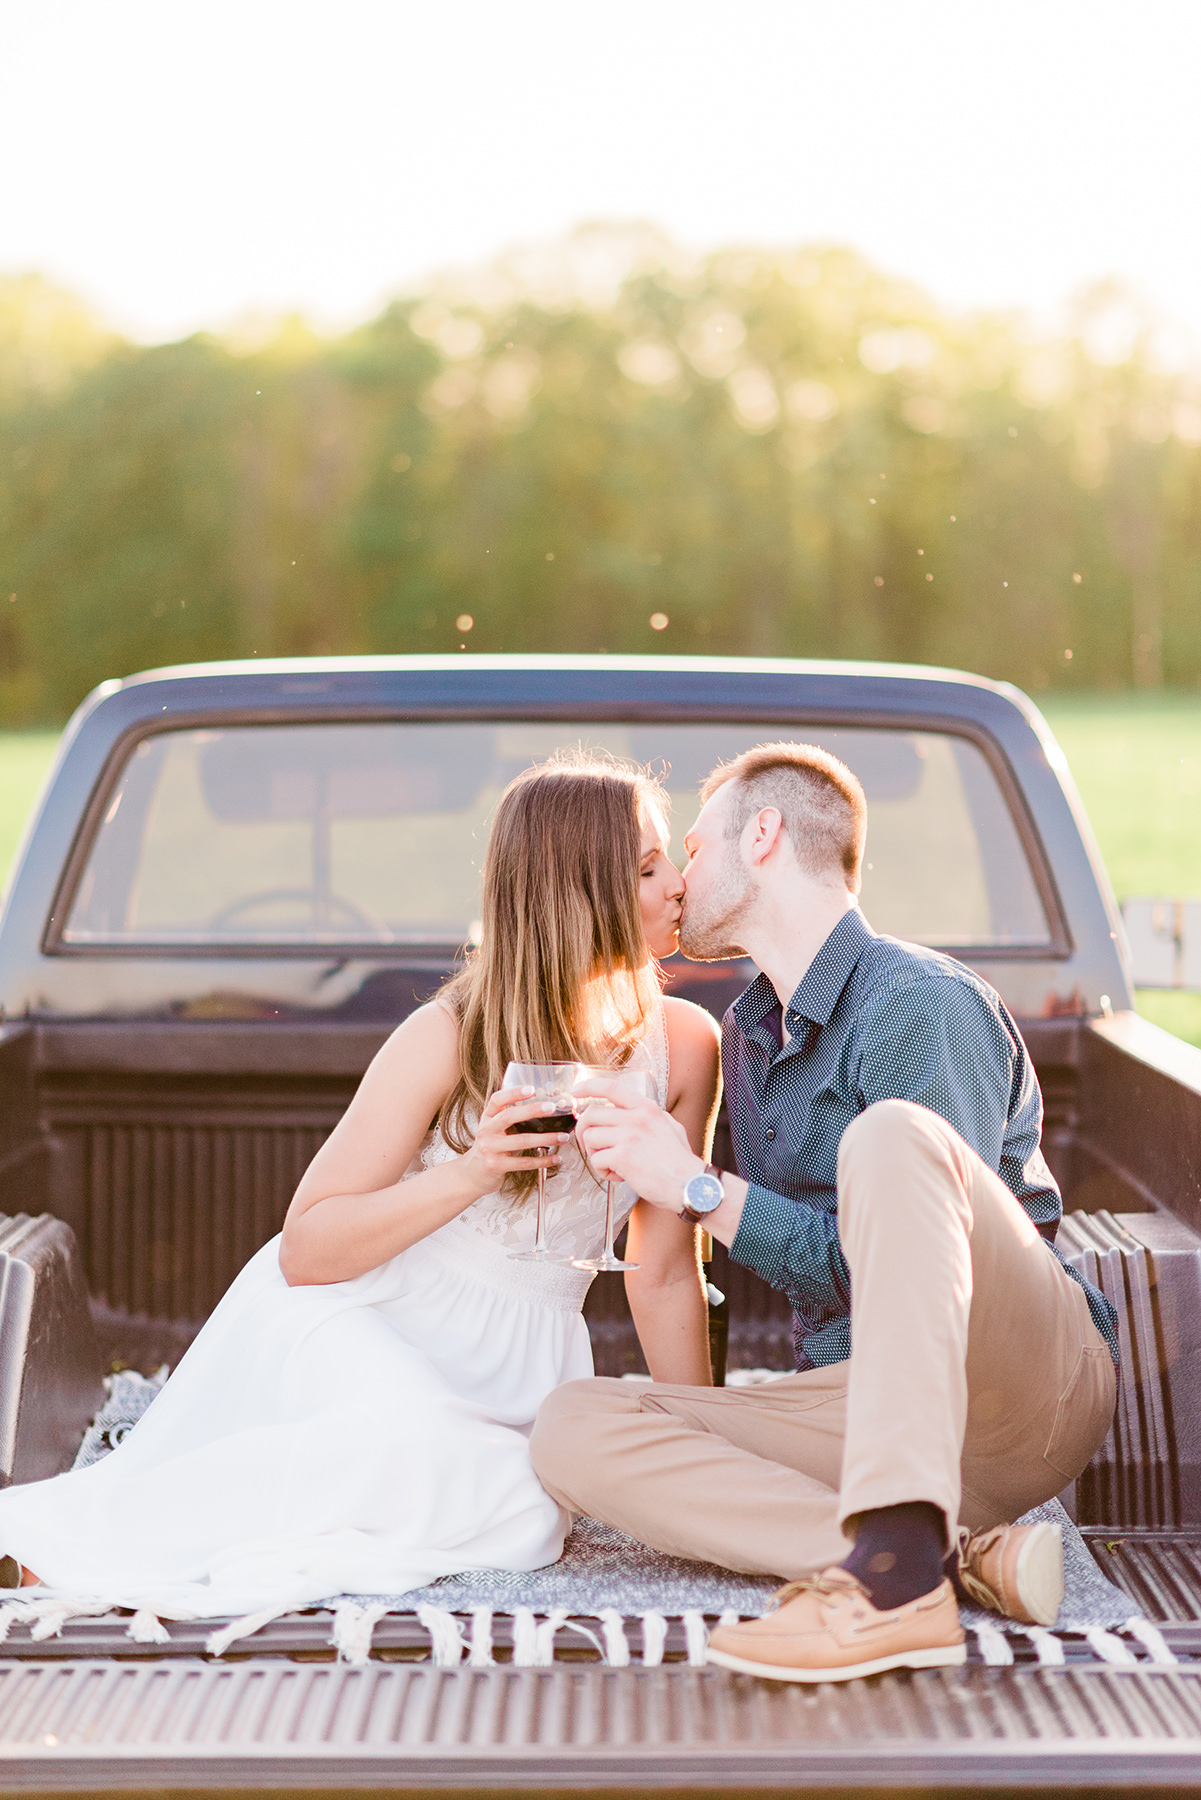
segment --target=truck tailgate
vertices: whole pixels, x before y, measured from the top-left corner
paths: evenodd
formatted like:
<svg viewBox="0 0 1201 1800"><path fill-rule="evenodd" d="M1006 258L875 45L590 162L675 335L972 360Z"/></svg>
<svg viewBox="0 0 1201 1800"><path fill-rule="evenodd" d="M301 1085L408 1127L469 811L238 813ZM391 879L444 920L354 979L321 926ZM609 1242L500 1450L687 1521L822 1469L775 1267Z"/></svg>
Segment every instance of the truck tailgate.
<svg viewBox="0 0 1201 1800"><path fill-rule="evenodd" d="M532 1790L588 1787L634 1793L659 1789L1083 1787L1098 1791L1194 1784L1201 1761L1201 1667L964 1667L805 1690L683 1664L646 1670L570 1666L444 1671L421 1665L372 1664L360 1670L259 1658L230 1666L189 1659L148 1664L88 1661L12 1663L0 1672L0 1764L6 1786L37 1790L430 1788Z"/></svg>

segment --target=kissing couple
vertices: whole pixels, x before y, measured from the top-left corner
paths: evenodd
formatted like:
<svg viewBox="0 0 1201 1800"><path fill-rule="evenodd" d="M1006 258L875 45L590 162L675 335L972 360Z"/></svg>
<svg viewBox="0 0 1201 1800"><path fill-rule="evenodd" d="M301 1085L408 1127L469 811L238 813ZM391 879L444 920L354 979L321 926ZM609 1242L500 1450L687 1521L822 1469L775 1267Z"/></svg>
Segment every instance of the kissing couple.
<svg viewBox="0 0 1201 1800"><path fill-rule="evenodd" d="M392 1033L297 1188L282 1230L246 1264L143 1419L103 1462L0 1494L0 1549L11 1585L179 1618L277 1614L343 1593L397 1595L471 1568L535 1569L559 1558L572 1513L588 1513L672 1554L782 1578L772 1612L712 1632L710 1660L758 1675L805 1682L962 1661L961 1596L1027 1622L1053 1623L1064 1581L1058 1528L1012 1523L1078 1476L1106 1435L1116 1395L1114 1310L1053 1249L1061 1196L1040 1151L1042 1096L1018 1029L993 988L953 958L874 933L857 904L867 819L863 789L846 765L813 744L763 744L712 771L678 871L669 860L665 794L642 770L582 755L558 757L520 774L499 800L484 866L481 941L460 972ZM697 1229L703 1224L739 1262L788 1295L795 1314L796 1371L754 1388L713 1387ZM650 1376L642 1382L595 1379L582 1305L603 1242L608 1182L615 1227L628 1220L626 1292ZM677 949L704 961L748 954L761 971L718 1028L703 1009L661 994L657 960ZM505 1080L509 1064L571 1064L577 1126L528 1079ZM723 1072L737 1170L708 1162Z"/></svg>

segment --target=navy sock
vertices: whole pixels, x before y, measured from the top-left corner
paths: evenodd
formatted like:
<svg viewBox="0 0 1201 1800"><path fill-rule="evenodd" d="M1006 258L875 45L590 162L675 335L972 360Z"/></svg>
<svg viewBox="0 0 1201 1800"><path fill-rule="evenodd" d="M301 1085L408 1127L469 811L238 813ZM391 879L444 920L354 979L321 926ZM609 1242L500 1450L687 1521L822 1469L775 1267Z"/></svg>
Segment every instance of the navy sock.
<svg viewBox="0 0 1201 1800"><path fill-rule="evenodd" d="M945 1543L944 1518L940 1509L929 1503L914 1501L862 1513L853 1548L841 1565L860 1581L876 1609L889 1611L935 1590L944 1578Z"/></svg>

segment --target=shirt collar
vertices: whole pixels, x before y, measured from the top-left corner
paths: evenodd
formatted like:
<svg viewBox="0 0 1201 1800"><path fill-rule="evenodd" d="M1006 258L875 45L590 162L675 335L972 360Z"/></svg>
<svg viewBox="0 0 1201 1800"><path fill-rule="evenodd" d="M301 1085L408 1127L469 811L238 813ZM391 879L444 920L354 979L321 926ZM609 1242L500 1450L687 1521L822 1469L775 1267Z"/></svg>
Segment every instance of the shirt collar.
<svg viewBox="0 0 1201 1800"><path fill-rule="evenodd" d="M864 950L875 936L857 907L851 907L827 937L793 995L786 1014L786 1021L791 1031L795 1019L823 1026L827 1024Z"/></svg>
<svg viewBox="0 0 1201 1800"><path fill-rule="evenodd" d="M791 999L785 1019L790 1035L796 1035L796 1025L803 1023L826 1025L864 949L875 936L857 907L848 910L824 942ZM734 1022L744 1035L750 1036L780 1005L774 986L765 974L760 974L734 1005Z"/></svg>
<svg viewBox="0 0 1201 1800"><path fill-rule="evenodd" d="M774 987L766 974L760 973L734 1004L733 1011L734 1021L743 1036L749 1036L781 1005Z"/></svg>

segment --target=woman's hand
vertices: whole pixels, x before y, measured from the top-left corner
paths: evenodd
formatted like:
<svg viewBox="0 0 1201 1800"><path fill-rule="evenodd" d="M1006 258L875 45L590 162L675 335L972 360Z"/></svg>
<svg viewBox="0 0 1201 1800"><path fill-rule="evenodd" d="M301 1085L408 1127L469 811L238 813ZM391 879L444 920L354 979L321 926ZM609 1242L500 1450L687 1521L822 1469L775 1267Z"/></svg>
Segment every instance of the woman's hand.
<svg viewBox="0 0 1201 1800"><path fill-rule="evenodd" d="M544 1168L553 1172L558 1166L560 1150L571 1134L562 1132L514 1133L511 1127L523 1121L542 1117L553 1111L556 1103L544 1097L538 1099L532 1086L501 1089L491 1096L482 1113L471 1148L461 1157L459 1166L463 1179L477 1190L476 1197L496 1190L506 1176Z"/></svg>
<svg viewBox="0 0 1201 1800"><path fill-rule="evenodd" d="M440 1228L512 1173L554 1165L565 1133L508 1134L513 1123L553 1113L553 1103L532 1098L533 1090L513 1088L493 1095L485 1107L476 1139L468 1152L422 1170L415 1166L421 1144L456 1083L459 1068L457 1023L437 1001L411 1013L378 1053L343 1118L314 1158L299 1185L284 1223L279 1264L289 1286L326 1284L351 1279L375 1269Z"/></svg>

